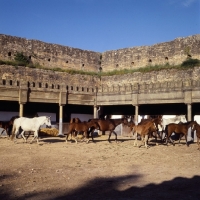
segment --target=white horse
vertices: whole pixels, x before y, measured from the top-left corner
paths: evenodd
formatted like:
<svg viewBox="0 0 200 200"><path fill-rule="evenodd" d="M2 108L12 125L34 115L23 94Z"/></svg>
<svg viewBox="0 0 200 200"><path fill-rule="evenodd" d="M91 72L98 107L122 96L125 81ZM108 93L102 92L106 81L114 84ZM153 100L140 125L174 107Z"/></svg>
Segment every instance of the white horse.
<svg viewBox="0 0 200 200"><path fill-rule="evenodd" d="M27 140L24 135L24 131L34 131L34 136L30 143L36 138L37 139L37 143L39 143L38 132L41 125L45 124L50 127L51 126L51 122L50 117L46 116L41 116L39 117L30 118L22 117L18 118L14 120L12 132L12 135L11 140L13 140L14 136L16 141L16 136L20 128L22 129L21 136L22 134L22 136L26 143L27 141Z"/></svg>

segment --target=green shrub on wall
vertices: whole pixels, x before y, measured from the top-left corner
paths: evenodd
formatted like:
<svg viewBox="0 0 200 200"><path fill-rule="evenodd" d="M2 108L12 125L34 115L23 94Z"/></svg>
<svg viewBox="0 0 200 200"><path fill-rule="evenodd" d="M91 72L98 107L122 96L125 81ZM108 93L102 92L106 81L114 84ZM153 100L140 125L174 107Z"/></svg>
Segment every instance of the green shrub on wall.
<svg viewBox="0 0 200 200"><path fill-rule="evenodd" d="M24 52L19 53L18 51L15 55L14 60L15 58L15 60L19 65L26 66L29 64L30 64L30 59L26 56L22 53Z"/></svg>
<svg viewBox="0 0 200 200"><path fill-rule="evenodd" d="M181 65L183 67L192 67L199 66L200 64L200 60L196 59L188 58L188 59L184 61Z"/></svg>

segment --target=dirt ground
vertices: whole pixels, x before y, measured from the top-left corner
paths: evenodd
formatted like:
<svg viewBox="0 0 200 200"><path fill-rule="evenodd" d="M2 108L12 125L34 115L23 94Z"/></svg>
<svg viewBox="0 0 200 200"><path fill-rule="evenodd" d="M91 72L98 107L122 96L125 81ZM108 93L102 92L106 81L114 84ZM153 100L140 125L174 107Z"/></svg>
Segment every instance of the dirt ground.
<svg viewBox="0 0 200 200"><path fill-rule="evenodd" d="M133 146L134 138L118 136L119 142L114 142L114 135L111 136L112 142L108 144L107 135L95 137L95 143L89 142L87 145L84 141L77 144L73 142L65 143L65 138L53 137L47 137L41 138L39 146L36 142L32 144L24 143L22 139L18 139L16 144L6 138L0 138L0 199L5 200L15 199L20 200L24 199L33 200L70 199L70 200L97 199L117 199L121 200L144 199L179 199L186 200L190 199L195 200L200 199L200 152L197 148L197 143L192 143L188 148L183 139L180 146L177 142L175 146L162 144L156 145L152 139L149 143L151 147L147 149L143 147L139 148Z"/></svg>

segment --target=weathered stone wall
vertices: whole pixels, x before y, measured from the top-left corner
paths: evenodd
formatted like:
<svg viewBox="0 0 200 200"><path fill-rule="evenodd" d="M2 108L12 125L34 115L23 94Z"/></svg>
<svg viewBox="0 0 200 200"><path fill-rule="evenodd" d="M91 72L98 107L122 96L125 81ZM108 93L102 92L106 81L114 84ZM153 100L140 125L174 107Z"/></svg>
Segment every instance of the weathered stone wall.
<svg viewBox="0 0 200 200"><path fill-rule="evenodd" d="M36 40L29 40L22 38L5 35L0 34L0 59L5 60L13 60L16 52L23 52L23 54L29 57L33 63L38 63L42 66L50 68L55 68L70 69L90 71L97 71L99 68L100 62L100 53L86 50L83 50L66 46L59 45L55 44L51 44L43 42Z"/></svg>
<svg viewBox="0 0 200 200"><path fill-rule="evenodd" d="M108 77L104 76L99 79L98 77L86 75L72 75L61 72L56 72L49 70L35 69L23 67L16 67L4 65L0 65L0 91L1 95L0 100L13 101L19 101L19 103L33 102L58 103L61 105L69 104L84 105L123 105L127 104L131 105L150 104L173 103L182 103L189 104L199 102L200 96L200 67L196 67L192 69L182 70L171 69L145 73L136 73L119 76L110 76Z"/></svg>
<svg viewBox="0 0 200 200"><path fill-rule="evenodd" d="M109 51L102 53L102 64L101 66L103 71L110 71L114 69L136 69L142 67L154 65L158 64L159 65L163 65L167 64L174 65L181 64L188 56L193 58L200 59L200 35L196 35L183 38L178 38L172 41L158 44L150 46L143 46L139 47L127 48Z"/></svg>
<svg viewBox="0 0 200 200"><path fill-rule="evenodd" d="M54 44L45 43L37 40L29 40L22 38L5 35L0 34L0 59L5 60L13 60L15 52L22 52L32 60L32 62L37 63L45 67L52 68L72 69L89 71L93 71L97 72L101 68L104 72L109 71L117 69L136 69L142 67L154 65L163 65L167 64L174 65L181 64L187 57L191 57L195 59L200 59L200 34L187 37L183 38L178 38L172 41L168 42L161 43L150 46L145 46L121 49L103 52L104 53L95 52Z"/></svg>
<svg viewBox="0 0 200 200"><path fill-rule="evenodd" d="M37 89L39 88L48 90L46 91L56 90L60 90L74 92L85 93L94 91L99 81L99 78L93 76L76 74L77 75L72 75L67 73L48 70L38 69L34 69L26 67L16 67L4 65L1 65L0 68L0 86L6 85L4 86L12 85L18 87L23 86L21 85L25 84L25 87L33 87Z"/></svg>

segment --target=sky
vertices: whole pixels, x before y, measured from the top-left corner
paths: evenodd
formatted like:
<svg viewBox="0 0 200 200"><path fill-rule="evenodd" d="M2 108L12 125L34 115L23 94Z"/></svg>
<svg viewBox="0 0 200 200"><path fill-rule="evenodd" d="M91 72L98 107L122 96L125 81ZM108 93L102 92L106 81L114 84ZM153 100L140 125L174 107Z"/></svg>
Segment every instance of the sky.
<svg viewBox="0 0 200 200"><path fill-rule="evenodd" d="M200 34L200 0L0 0L0 34L4 34L29 39L39 40L44 42L77 48L90 51L101 52L126 48L142 46L150 46L159 43L171 41L179 37L185 37L197 34Z"/></svg>

